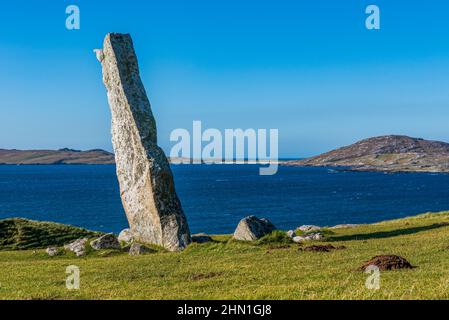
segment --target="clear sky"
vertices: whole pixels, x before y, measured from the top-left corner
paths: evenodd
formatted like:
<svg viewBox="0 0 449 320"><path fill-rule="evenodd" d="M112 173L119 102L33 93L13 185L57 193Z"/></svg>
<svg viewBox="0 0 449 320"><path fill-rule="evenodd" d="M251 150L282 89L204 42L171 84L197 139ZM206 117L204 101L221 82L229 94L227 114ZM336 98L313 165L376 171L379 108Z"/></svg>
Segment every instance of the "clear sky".
<svg viewBox="0 0 449 320"><path fill-rule="evenodd" d="M191 128L193 120L201 120L205 128L279 128L279 153L283 157L301 157L311 155L367 137L386 134L400 134L449 141L449 1L361 0L280 0L172 1L112 0L34 1L0 3L0 148L36 149L69 147L79 149L103 148L110 151L110 115L100 67L91 49L100 48L106 32L123 32L132 34L139 59L142 77L158 124L159 142L166 151L170 149L169 133L176 128ZM65 8L70 4L79 5L81 12L81 30L70 31L65 28ZM381 12L381 31L365 29L365 8L370 4L379 5Z"/></svg>

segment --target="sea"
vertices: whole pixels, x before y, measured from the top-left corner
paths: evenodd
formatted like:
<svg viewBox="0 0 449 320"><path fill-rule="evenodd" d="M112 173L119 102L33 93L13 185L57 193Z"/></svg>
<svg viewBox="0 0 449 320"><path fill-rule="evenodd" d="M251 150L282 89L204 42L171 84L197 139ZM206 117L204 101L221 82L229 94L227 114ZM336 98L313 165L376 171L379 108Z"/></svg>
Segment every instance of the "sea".
<svg viewBox="0 0 449 320"><path fill-rule="evenodd" d="M288 230L306 224L325 226L349 223L369 223L415 215L421 213L449 210L449 174L419 173L354 172L329 168L297 167L280 166L277 174L270 176L259 176L259 165L241 164L189 165L172 165L176 188L192 233L224 234L233 232L240 219L249 215L267 218L280 229ZM0 169L0 218L21 217L37 220L59 222L78 226L93 230L118 233L128 226L119 195L119 189L114 165L2 165Z"/></svg>

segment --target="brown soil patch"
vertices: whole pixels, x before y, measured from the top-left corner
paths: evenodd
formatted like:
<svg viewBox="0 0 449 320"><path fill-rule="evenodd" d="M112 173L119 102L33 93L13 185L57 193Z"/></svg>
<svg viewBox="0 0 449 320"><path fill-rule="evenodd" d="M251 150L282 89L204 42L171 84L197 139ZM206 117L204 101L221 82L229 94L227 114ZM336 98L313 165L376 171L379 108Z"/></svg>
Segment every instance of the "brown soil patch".
<svg viewBox="0 0 449 320"><path fill-rule="evenodd" d="M379 255L381 256L376 256L371 259L363 264L359 269L361 271L365 271L367 267L372 265L377 266L380 270L384 271L388 270L407 269L416 268L410 264L405 258L395 255Z"/></svg>
<svg viewBox="0 0 449 320"><path fill-rule="evenodd" d="M329 252L333 250L342 250L347 248L344 246L339 246L335 247L332 245L312 245L301 249L303 248L298 249L301 251L312 252Z"/></svg>
<svg viewBox="0 0 449 320"><path fill-rule="evenodd" d="M210 272L208 273L202 273L189 275L188 279L192 281L195 281L204 279L208 279L216 277L224 274L224 272Z"/></svg>

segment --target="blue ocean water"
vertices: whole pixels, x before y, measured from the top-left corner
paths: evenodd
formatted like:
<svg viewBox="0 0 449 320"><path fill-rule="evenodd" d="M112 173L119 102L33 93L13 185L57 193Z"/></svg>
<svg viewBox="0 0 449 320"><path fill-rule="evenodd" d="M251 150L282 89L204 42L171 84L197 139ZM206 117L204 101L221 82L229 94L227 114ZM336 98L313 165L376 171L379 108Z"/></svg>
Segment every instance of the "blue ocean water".
<svg viewBox="0 0 449 320"><path fill-rule="evenodd" d="M178 165L172 167L175 178L176 188L193 233L201 232L214 233L231 233L241 218L251 214L269 218L278 228L289 229L304 224L331 225L343 223L367 223L407 216L429 211L449 210L449 174L404 173L390 174L370 172L340 172L323 168L280 167L278 173L272 176L259 176L258 165ZM15 217L24 217L37 220L53 221L81 226L90 229L117 233L128 225L121 205L114 165L61 165L56 166L0 166L0 218Z"/></svg>

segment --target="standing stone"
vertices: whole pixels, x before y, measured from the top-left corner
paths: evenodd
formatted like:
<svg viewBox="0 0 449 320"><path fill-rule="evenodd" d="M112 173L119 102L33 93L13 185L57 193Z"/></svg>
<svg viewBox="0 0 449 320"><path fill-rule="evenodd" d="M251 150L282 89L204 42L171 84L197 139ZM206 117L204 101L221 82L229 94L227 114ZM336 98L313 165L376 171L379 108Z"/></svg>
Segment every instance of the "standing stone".
<svg viewBox="0 0 449 320"><path fill-rule="evenodd" d="M138 62L130 35L111 33L106 36L103 50L95 50L96 56L102 65L103 75L103 81L107 89L109 103L112 115L112 140L115 152L116 168L122 202L127 216L132 234L136 242L160 245L172 251L177 251L186 247L191 241L189 228L178 197L176 193L171 170L167 159L163 151L157 144L157 138L156 125L146 93L139 74Z"/></svg>

